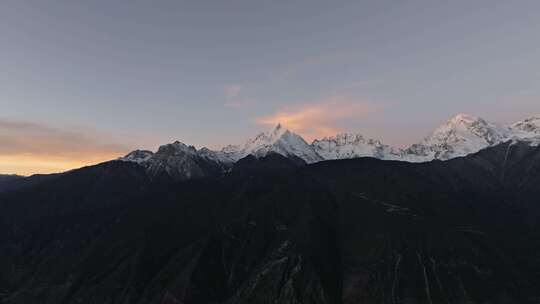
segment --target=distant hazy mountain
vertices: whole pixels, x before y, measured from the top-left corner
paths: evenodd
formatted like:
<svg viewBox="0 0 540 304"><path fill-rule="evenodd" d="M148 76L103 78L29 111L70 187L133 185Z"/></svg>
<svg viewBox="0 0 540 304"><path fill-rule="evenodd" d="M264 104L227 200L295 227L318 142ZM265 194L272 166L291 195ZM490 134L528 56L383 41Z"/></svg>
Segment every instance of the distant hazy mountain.
<svg viewBox="0 0 540 304"><path fill-rule="evenodd" d="M120 160L136 162L146 168L154 178L163 177L181 180L218 174L228 171L238 160L247 156L263 157L270 153L276 153L287 157L303 159L307 164L325 160L346 159L362 157L371 157L388 160L398 160L410 162L424 162L436 159L446 160L467 155L510 140L527 142L532 145L540 144L540 117L532 117L507 126L489 122L481 118L466 114L459 114L445 122L419 143L414 144L404 150L389 146L376 139L368 139L360 134L340 134L315 140L310 145L299 135L292 132L279 124L271 131L262 133L240 145L229 145L219 151L214 151L207 148L200 149L178 142L160 147L156 154L149 151L135 150Z"/></svg>

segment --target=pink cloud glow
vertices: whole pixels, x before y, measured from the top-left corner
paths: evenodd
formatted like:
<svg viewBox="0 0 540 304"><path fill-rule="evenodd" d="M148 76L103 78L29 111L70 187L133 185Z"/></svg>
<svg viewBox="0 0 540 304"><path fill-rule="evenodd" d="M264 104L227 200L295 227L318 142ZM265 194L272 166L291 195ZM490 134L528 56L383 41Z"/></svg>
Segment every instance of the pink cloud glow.
<svg viewBox="0 0 540 304"><path fill-rule="evenodd" d="M369 114L376 110L375 106L368 102L344 96L335 96L323 100L283 109L272 115L256 118L255 123L262 125L275 125L280 123L292 131L299 133L308 140L336 134L343 131L341 126L344 121L350 119L357 119Z"/></svg>

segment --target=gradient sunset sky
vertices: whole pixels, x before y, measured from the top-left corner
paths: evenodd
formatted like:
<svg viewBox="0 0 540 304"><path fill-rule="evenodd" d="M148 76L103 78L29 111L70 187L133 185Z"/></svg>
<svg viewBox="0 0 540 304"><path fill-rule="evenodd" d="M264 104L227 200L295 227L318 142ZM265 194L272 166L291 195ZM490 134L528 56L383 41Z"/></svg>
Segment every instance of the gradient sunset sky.
<svg viewBox="0 0 540 304"><path fill-rule="evenodd" d="M102 1L2 0L0 6L0 173L28 174L60 171L117 157L135 148L155 149L158 145L176 140L195 145L216 148L229 143L237 143L280 122L309 139L342 131L357 132L402 147L419 140L440 123L456 113L465 112L496 122L508 123L540 113L540 1L469 1L397 1L393 0L309 1L200 0L192 1Z"/></svg>

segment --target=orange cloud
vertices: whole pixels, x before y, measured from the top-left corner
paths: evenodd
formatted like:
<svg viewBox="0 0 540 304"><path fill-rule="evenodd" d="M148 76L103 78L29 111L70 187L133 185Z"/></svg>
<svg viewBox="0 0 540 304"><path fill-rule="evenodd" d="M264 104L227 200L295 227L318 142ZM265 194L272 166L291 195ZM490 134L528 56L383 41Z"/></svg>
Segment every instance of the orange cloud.
<svg viewBox="0 0 540 304"><path fill-rule="evenodd" d="M0 120L0 173L13 173L25 175L37 173L49 173L63 171L116 158L126 153L129 149L121 145L111 144L112 140L105 135L99 133L94 130L84 129L61 129L39 124L24 122Z"/></svg>
<svg viewBox="0 0 540 304"><path fill-rule="evenodd" d="M269 116L256 118L256 123L264 125L275 125L280 123L292 131L299 133L307 140L311 140L322 137L336 134L342 131L341 125L345 119L358 118L375 111L375 107L370 103L363 101L357 100L344 96L334 96L321 101L301 105L285 109Z"/></svg>

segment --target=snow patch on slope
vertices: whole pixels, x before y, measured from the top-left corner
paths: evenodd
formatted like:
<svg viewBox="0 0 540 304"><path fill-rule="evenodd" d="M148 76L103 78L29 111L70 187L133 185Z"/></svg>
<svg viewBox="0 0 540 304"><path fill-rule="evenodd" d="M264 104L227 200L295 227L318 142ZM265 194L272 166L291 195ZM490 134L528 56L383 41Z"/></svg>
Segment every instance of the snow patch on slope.
<svg viewBox="0 0 540 304"><path fill-rule="evenodd" d="M126 155L126 156L119 158L119 160L133 162L141 164L149 160L154 154L153 152L146 150L135 150Z"/></svg>
<svg viewBox="0 0 540 304"><path fill-rule="evenodd" d="M515 123L510 126L510 129L514 132L513 136L520 138L528 138L533 137L540 136L540 115L537 115Z"/></svg>
<svg viewBox="0 0 540 304"><path fill-rule="evenodd" d="M322 139L313 141L312 146L319 155L326 160L345 159L363 157L373 157L383 159L396 159L400 157L400 152L399 150L384 144L377 140L364 138L361 134L342 133L335 136L325 137Z"/></svg>

